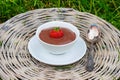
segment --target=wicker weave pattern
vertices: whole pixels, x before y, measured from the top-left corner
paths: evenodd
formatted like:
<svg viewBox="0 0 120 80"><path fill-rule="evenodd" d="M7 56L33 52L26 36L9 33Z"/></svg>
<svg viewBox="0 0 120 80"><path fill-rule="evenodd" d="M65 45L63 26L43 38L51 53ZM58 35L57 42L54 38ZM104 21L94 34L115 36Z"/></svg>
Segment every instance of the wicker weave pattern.
<svg viewBox="0 0 120 80"><path fill-rule="evenodd" d="M0 30L0 43L2 43L2 45L0 45L0 76L5 80L56 80L111 80L115 78L118 79L120 76L120 48L120 31L115 28L110 24L102 19L89 13L83 12L79 12L73 9L69 8L61 8L59 9L55 8L51 8L49 9L39 9L20 14L10 19L6 22L1 25ZM78 27L84 40L87 32L86 32L91 24L96 24L101 27L102 33L102 38L100 42L96 44L94 51L95 68L93 72L88 72L85 70L86 60L86 55L79 61L71 65L68 65L71 67L67 69L55 69L59 67L57 67L48 65L40 62L33 58L29 53L27 47L28 42L33 35L34 35L36 30L38 26L44 23L49 21L53 21L54 20L59 20L68 22L73 24ZM89 44L86 45L89 47Z"/></svg>

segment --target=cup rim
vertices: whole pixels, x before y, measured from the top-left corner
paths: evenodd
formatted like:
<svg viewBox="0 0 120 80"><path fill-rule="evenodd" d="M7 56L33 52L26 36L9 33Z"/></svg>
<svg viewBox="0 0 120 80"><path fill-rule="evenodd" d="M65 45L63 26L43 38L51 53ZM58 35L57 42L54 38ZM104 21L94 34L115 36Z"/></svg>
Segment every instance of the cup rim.
<svg viewBox="0 0 120 80"><path fill-rule="evenodd" d="M50 21L52 22L47 22L43 24L38 27L36 33L36 35L40 42L42 42L44 44L49 46L62 47L75 43L77 41L80 34L79 30L76 28L78 27L76 27L72 24L67 22L59 21ZM74 40L68 43L64 44L57 45L53 44L52 44L45 42L39 38L40 31L42 30L42 29L40 30L41 26L42 26L42 27L47 25L52 23L59 23L71 25L73 28L74 26L74 30L75 28L77 32L72 31L74 32L76 36ZM62 27L64 26L59 26ZM65 26L64 28L66 28ZM42 28L44 29L46 28ZM53 27L54 27L54 26L53 25ZM48 28L49 28L49 27L48 26ZM70 28L70 30L71 30L71 29Z"/></svg>

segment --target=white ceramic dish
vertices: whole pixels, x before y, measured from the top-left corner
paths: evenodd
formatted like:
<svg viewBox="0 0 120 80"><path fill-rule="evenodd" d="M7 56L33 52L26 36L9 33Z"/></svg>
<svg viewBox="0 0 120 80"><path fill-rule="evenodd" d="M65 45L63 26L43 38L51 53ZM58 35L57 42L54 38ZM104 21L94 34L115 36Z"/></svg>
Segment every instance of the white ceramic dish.
<svg viewBox="0 0 120 80"><path fill-rule="evenodd" d="M55 54L62 54L66 53L66 51L70 49L72 46L73 48L73 46L76 42L78 39L80 35L80 33L78 29L77 30L77 26L76 28L73 24L61 21L50 21L52 22L48 22L43 24L39 26L36 32L37 39L38 39L40 44L44 46L44 48L46 48L50 53ZM61 45L55 45L47 43L43 41L39 38L39 35L40 33L43 29L57 27L55 26L60 27L67 28L68 29L75 33L76 37L75 40L74 40L69 43Z"/></svg>
<svg viewBox="0 0 120 80"><path fill-rule="evenodd" d="M33 36L30 40L28 44L28 49L30 53L33 57L41 62L52 65L58 65L56 66L65 65L71 64L77 61L78 61L85 55L87 47L86 49L86 45L83 39L81 38L78 39L78 40L74 45L67 53L63 54L58 54L60 55L56 54L58 55L54 54L50 54L49 51L46 50L39 42L39 41L36 36Z"/></svg>

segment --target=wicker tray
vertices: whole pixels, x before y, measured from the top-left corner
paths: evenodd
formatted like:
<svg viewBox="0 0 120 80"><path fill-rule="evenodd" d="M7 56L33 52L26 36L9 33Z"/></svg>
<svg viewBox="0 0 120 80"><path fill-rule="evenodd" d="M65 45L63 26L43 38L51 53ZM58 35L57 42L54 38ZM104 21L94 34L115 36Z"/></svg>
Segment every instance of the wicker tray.
<svg viewBox="0 0 120 80"><path fill-rule="evenodd" d="M50 8L48 9L39 9L20 14L10 19L1 25L0 30L0 76L1 76L3 80L111 80L116 78L117 80L120 76L120 48L120 31L118 30L113 26L109 23L98 17L89 13L83 12L79 12L73 9L69 8L58 8L60 9L54 8ZM34 35L36 30L38 26L46 22L50 21L54 21L55 20L65 21L73 24L78 27L81 33L81 36L85 39L86 32L90 25L94 23L99 25L102 31L102 38L100 42L96 44L96 46L94 50L95 69L91 72L89 72L85 70L86 60L86 55L79 61L71 65L58 67L56 66L51 66L40 62L33 58L29 53L27 47L28 42L33 35Z"/></svg>

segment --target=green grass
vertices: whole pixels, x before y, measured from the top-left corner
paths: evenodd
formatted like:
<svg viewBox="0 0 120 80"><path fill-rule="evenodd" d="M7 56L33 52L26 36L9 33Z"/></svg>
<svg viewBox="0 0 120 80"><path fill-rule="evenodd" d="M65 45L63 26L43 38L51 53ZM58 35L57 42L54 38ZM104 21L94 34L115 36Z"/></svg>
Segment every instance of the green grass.
<svg viewBox="0 0 120 80"><path fill-rule="evenodd" d="M62 7L69 8L73 8L79 11L84 12L88 12L100 17L107 21L113 25L120 30L120 0L0 0L0 23L2 23L6 21L12 17L18 14L23 13L27 11L41 8L57 8L55 7L59 8Z"/></svg>
<svg viewBox="0 0 120 80"><path fill-rule="evenodd" d="M104 19L112 24L117 28L120 30L120 24L119 26L120 20L120 0L77 0L79 1L75 0L56 0L58 1L54 0L0 0L0 23L7 21L9 19L14 16L18 14L23 13L27 11L36 9L41 8L47 8L60 7L73 8L82 12L88 12L98 16Z"/></svg>

